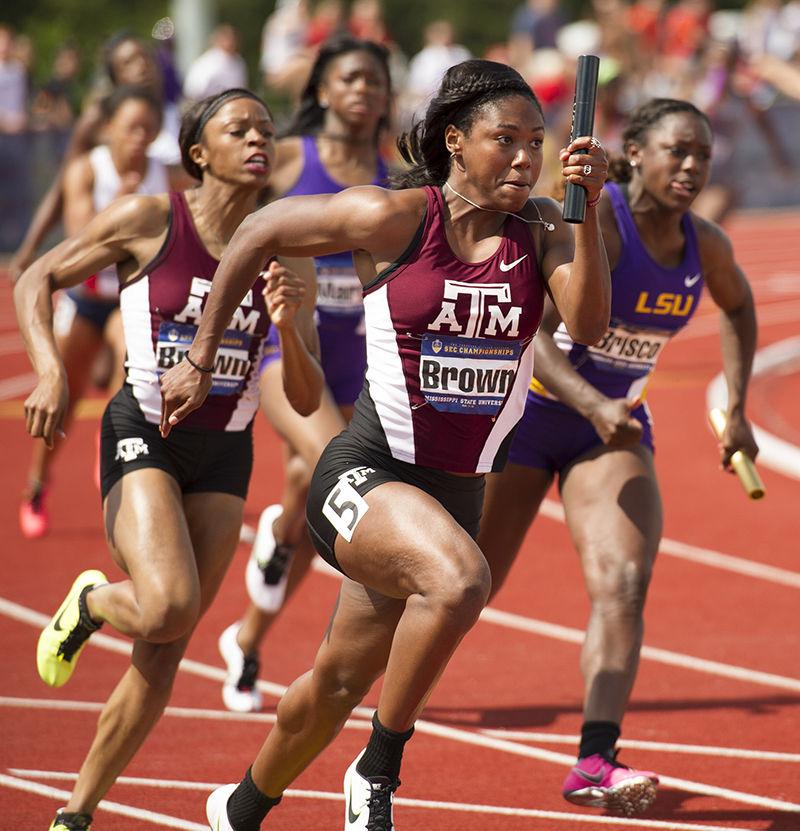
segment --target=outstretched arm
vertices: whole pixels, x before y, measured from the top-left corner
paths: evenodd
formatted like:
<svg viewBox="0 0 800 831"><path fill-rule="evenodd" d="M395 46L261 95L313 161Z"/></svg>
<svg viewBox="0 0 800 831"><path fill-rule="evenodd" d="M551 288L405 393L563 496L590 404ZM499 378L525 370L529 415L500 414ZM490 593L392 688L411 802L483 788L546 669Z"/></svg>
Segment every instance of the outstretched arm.
<svg viewBox="0 0 800 831"><path fill-rule="evenodd" d="M202 404L210 388L210 379L190 364L208 368L212 366L222 336L236 308L253 283L263 264L275 256L296 257L317 256L349 250L373 250L387 247L400 253L416 227L417 217L411 217L411 232L397 212L397 202L407 199L406 192L391 193L375 187L357 187L332 195L285 198L272 203L246 218L234 234L226 249L215 275L197 332L186 361L171 368L161 378L163 406L161 430L164 435L179 421Z"/></svg>
<svg viewBox="0 0 800 831"><path fill-rule="evenodd" d="M735 260L730 240L719 227L711 223L702 223L701 228L701 252L706 284L713 299L721 311L720 328L723 368L728 391L727 422L721 443L721 458L723 466L728 467L731 455L739 449L754 460L758 449L745 413L747 392L757 340L757 326L752 292L745 276Z"/></svg>
<svg viewBox="0 0 800 831"><path fill-rule="evenodd" d="M34 437L42 437L51 448L55 433L60 429L67 402L67 388L63 365L57 348L53 331L52 292L79 284L104 267L131 259L133 255L129 244L132 236L148 233L147 224L153 225L153 210L155 197L131 197L114 204L98 215L77 235L64 241L31 265L22 275L14 287L14 297L19 327L30 359L39 379L37 386L25 402L27 431ZM165 225L166 209L160 225Z"/></svg>

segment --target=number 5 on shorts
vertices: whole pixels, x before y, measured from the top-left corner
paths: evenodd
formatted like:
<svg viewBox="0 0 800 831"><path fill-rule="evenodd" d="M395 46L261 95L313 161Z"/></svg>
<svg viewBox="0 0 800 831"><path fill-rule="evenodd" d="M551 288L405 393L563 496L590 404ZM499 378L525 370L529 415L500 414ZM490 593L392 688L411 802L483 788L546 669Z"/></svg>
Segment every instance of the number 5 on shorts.
<svg viewBox="0 0 800 831"><path fill-rule="evenodd" d="M331 523L339 535L343 537L347 542L351 542L354 531L357 526L369 508L368 504L349 482L340 480L329 493L322 507L322 513Z"/></svg>

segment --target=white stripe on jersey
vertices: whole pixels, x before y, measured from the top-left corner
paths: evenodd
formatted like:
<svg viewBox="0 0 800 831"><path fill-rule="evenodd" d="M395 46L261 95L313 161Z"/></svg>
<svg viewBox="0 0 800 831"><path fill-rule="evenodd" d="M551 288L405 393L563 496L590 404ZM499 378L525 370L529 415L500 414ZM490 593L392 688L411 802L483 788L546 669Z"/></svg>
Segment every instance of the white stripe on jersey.
<svg viewBox="0 0 800 831"><path fill-rule="evenodd" d="M364 307L366 330L367 367L366 376L369 383L369 391L393 457L411 463L415 463L415 448L412 415L402 361L399 351L388 300L388 283L364 297Z"/></svg>
<svg viewBox="0 0 800 831"><path fill-rule="evenodd" d="M571 350L575 344L568 332L564 323L562 321L553 334L553 339L558 348L568 356L569 356Z"/></svg>
<svg viewBox="0 0 800 831"><path fill-rule="evenodd" d="M150 301L149 297L150 283L150 276L146 275L123 289L120 294L120 304L127 354L126 366L127 372L127 381L131 384L134 395L145 418L150 423L159 424L161 415L161 398L156 365L156 358L152 337Z"/></svg>
<svg viewBox="0 0 800 831"><path fill-rule="evenodd" d="M506 403L488 435L475 471L477 473L492 472L493 465L501 444L522 417L527 397L526 392L533 376L534 355L533 340L526 345L525 350L520 359L513 386L506 399Z"/></svg>
<svg viewBox="0 0 800 831"><path fill-rule="evenodd" d="M226 431L243 431L253 418L260 405L260 389L259 385L260 377L258 370L266 345L266 337L261 340L258 352L251 366L247 383L243 390L235 408L225 428Z"/></svg>

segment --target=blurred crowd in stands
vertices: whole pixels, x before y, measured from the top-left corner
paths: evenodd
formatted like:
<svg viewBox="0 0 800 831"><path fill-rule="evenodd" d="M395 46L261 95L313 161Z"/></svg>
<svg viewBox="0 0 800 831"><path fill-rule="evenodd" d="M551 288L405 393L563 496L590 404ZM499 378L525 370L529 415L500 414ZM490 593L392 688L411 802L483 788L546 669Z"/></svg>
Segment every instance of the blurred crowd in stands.
<svg viewBox="0 0 800 831"><path fill-rule="evenodd" d="M632 107L653 96L683 97L694 102L712 118L716 136L713 183L700 210L719 220L733 204L747 204L737 151L744 140L761 147L754 157L786 187L774 196L777 204L789 204L792 186L800 204L800 179L789 136L800 127L800 0L749 0L740 11L722 10L707 0L591 0L587 16L571 21L557 0L527 0L510 16L507 39L476 55L512 64L528 79L544 108L553 151L568 133L576 56L590 52L601 56L596 133L612 151L619 150L619 126ZM181 79L174 63L174 40L180 35L167 17L154 26L150 48L161 77L160 86L165 109L165 130L177 133L179 106L232 86L245 86L264 93L288 113L302 90L319 44L340 30L383 44L390 52L395 96L394 132L405 130L425 106L446 68L473 55L448 20L431 20L421 30L423 46L416 54L406 56L394 40L379 0L279 0L263 26L258 73L241 56L238 31L225 23L213 30L207 50L195 59ZM114 83L101 58L90 90L81 83L83 64L95 60L75 42L65 43L56 52L48 78L33 78L34 45L26 35L0 23L0 251L12 251L19 244L35 203L51 178L82 110ZM387 135L385 145L390 156L394 137Z"/></svg>

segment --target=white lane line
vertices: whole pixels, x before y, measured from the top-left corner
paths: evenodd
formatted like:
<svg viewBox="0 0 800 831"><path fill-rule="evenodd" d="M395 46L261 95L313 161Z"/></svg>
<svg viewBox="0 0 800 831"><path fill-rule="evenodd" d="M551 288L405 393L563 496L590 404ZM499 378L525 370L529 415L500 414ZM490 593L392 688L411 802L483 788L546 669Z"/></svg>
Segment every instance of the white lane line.
<svg viewBox="0 0 800 831"><path fill-rule="evenodd" d="M394 801L395 805L458 812L545 819L557 821L619 826L629 828L650 828L668 831L731 831L730 827L725 827L639 818L620 818L589 814L583 814L468 803L461 803L398 797ZM122 776L117 779L118 784L148 787L209 792L219 787L219 783L192 782L181 780L169 780ZM74 781L77 777L76 773L36 770L10 769L17 776L60 781ZM326 792L296 789L288 789L284 792L287 797L343 802L344 796L338 792ZM208 831L206 826L201 827Z"/></svg>
<svg viewBox="0 0 800 831"><path fill-rule="evenodd" d="M800 753L753 750L727 747L660 742L631 739L619 739L618 744L621 748L651 751L666 753L749 759L760 761L775 761L783 763L800 763ZM524 741L548 744L567 745L577 747L580 737L576 735L555 734L539 732L502 729L481 729L480 733L498 738L516 741Z"/></svg>
<svg viewBox="0 0 800 831"><path fill-rule="evenodd" d="M795 763L800 763L800 753L745 749L719 746L671 743L632 739L619 739L618 744L621 748L669 753ZM209 708L196 708L167 706L164 716L187 719L229 722L261 723L274 724L277 718L275 713L241 713ZM87 701L0 696L0 707L57 711L87 712L96 713L102 710L104 703ZM560 734L502 729L480 729L483 735L506 740L560 745L577 746L579 735ZM372 722L366 719L352 718L345 723L346 728L371 732Z"/></svg>
<svg viewBox="0 0 800 831"><path fill-rule="evenodd" d="M657 662L754 684L800 692L800 679L788 677L723 663L645 645L641 651L641 656ZM581 645L585 634L583 630L538 620L488 607L480 614L483 621L515 630L527 632L560 641ZM0 596L0 613L12 618L41 628L49 623L49 617ZM181 661L180 668L188 673L216 681L224 680L225 670L186 658ZM130 655L132 644L119 638L95 632L89 643L120 654ZM260 680L259 688L272 695L281 696L287 687ZM365 708L360 708L355 713L371 719L373 713Z"/></svg>
<svg viewBox="0 0 800 831"><path fill-rule="evenodd" d="M800 479L800 448L753 424L753 432L760 449L757 462L773 470L795 479ZM755 355L752 376L756 377L771 374L782 367L800 359L800 335L773 344L758 351ZM706 392L706 400L707 408L718 407L725 409L727 402L727 388L723 374L719 373L710 383Z"/></svg>
<svg viewBox="0 0 800 831"><path fill-rule="evenodd" d="M650 659L660 663L751 683L800 692L800 679L788 677L709 660L645 645L641 651L641 657ZM489 607L484 609L480 618L486 622L582 646L585 634L583 630L526 617Z"/></svg>
<svg viewBox="0 0 800 831"><path fill-rule="evenodd" d="M787 587L800 588L800 573L708 549L684 543L666 537L661 540L659 553L696 563L760 579ZM540 509L540 514L549 518L563 523L565 519L563 506L558 502L545 498Z"/></svg>
<svg viewBox="0 0 800 831"><path fill-rule="evenodd" d="M107 800L102 800L97 807L107 812L140 820L164 827L180 829L187 831L208 831L208 825L192 822L168 815ZM0 773L0 786L11 788L58 800L63 803L70 798L70 792L33 782Z"/></svg>
<svg viewBox="0 0 800 831"><path fill-rule="evenodd" d="M471 731L420 720L415 725L417 733L425 733L469 745L482 747L570 767L574 764L574 757L569 755L498 739ZM734 801L787 811L800 811L800 805L690 781L662 778L663 782L693 793L713 795ZM47 616L0 597L0 613L42 627L50 620ZM185 672L220 682L225 678L225 670L188 659L183 659L178 667ZM121 639L95 633L89 644L125 654L130 654L131 644ZM280 698L287 688L283 685L259 679L258 688L270 695ZM371 708L358 707L352 712L356 716L371 720L373 712ZM777 680L790 681L800 686L800 682L774 675ZM744 671L747 675L746 680L753 681L752 672ZM740 670L720 664L723 669ZM578 632L564 627L555 627L567 631ZM646 646L641 655L646 655ZM676 656L685 660L687 656ZM756 676L767 676L763 672Z"/></svg>
<svg viewBox="0 0 800 831"><path fill-rule="evenodd" d="M7 400L29 392L34 388L38 380L38 376L34 373L28 373L23 375L15 376L0 381L0 400Z"/></svg>

